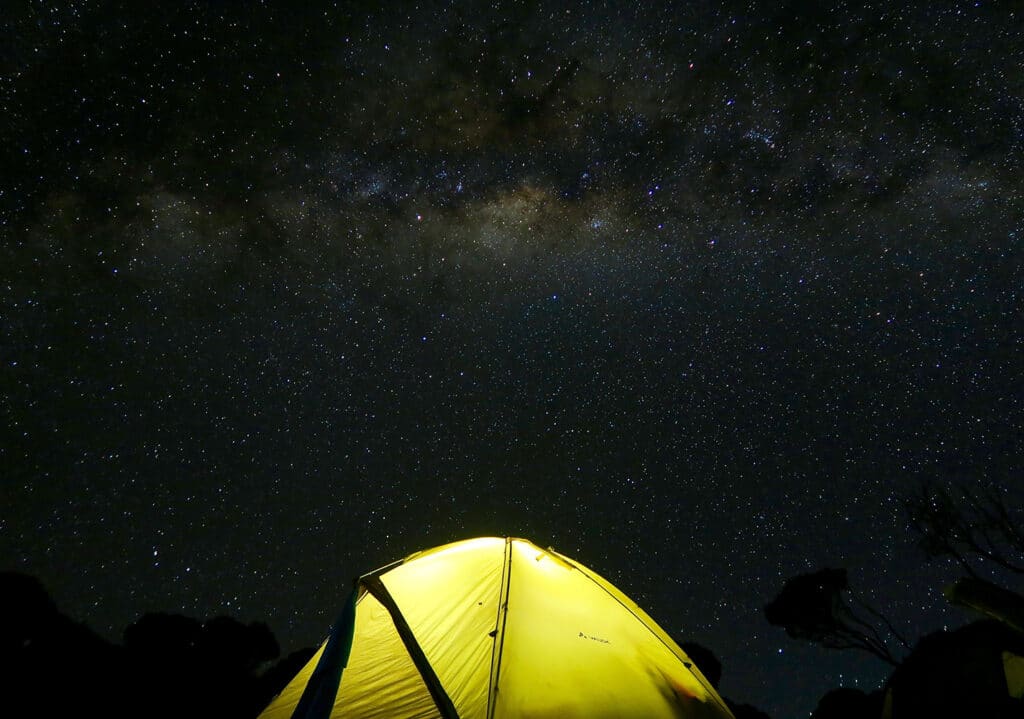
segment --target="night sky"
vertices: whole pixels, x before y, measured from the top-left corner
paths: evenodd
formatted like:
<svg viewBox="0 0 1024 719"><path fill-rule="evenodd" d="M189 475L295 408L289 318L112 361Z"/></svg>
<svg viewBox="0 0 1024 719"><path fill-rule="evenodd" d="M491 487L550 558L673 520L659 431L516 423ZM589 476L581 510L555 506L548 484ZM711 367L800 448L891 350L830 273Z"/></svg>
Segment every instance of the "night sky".
<svg viewBox="0 0 1024 719"><path fill-rule="evenodd" d="M781 718L806 715L826 690L842 685L875 689L890 669L872 657L800 644L764 621L763 608L790 576L828 566L848 568L852 585L912 639L971 617L947 606L940 589L961 574L953 564L925 560L900 503L922 478L996 486L1021 501L1024 423L1024 16L1008 2L837 3L799 2L362 4L173 2L101 2L18 2L3 11L0 50L0 566L40 577L62 611L111 639L147 611L267 622L286 652L321 640L356 576L419 549L478 535L518 535L571 556L614 582L676 637L708 645L724 663L723 694Z"/></svg>

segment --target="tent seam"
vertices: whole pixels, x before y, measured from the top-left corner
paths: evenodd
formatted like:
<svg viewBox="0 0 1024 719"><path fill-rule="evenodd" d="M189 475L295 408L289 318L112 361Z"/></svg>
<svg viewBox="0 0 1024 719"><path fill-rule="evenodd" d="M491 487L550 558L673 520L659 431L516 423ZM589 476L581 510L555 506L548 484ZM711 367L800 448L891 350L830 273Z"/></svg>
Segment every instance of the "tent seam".
<svg viewBox="0 0 1024 719"><path fill-rule="evenodd" d="M658 641L675 655L676 653L657 633L653 631L643 619L599 582L595 580L587 570L573 561L560 555L559 556L572 564L574 568L578 570L591 582L626 610L647 632L655 637ZM716 690L708 683L702 672L694 672L691 663L682 662L690 672L703 686L713 700L728 711L728 708L719 697Z"/></svg>
<svg viewBox="0 0 1024 719"><path fill-rule="evenodd" d="M512 546L513 537L506 537L505 556L501 586L499 590L498 607L498 612L496 617L494 643L492 647L492 656L490 678L488 688L486 714L487 719L492 719L496 710L496 703L497 685L500 675L505 629L507 623L509 587L511 580Z"/></svg>

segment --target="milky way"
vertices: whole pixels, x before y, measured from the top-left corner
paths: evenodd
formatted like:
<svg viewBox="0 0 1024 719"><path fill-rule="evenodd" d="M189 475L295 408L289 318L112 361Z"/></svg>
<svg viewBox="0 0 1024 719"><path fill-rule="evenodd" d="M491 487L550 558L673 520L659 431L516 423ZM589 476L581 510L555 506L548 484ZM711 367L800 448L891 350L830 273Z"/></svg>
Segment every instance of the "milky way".
<svg viewBox="0 0 1024 719"><path fill-rule="evenodd" d="M11 45L2 52L0 226L2 460L7 497L0 542L8 567L40 576L63 611L112 637L147 610L267 621L286 649L317 643L355 575L425 547L478 534L519 535L577 558L619 585L675 636L708 644L724 662L723 693L784 717L809 712L829 687L875 688L888 670L871 659L798 644L765 622L762 609L788 577L824 566L848 567L852 584L912 637L966 620L940 594L959 570L923 560L900 503L921 478L996 485L1014 504L1020 497L1023 157L1020 17L997 3L830 9L810 3L691 3L689 8L514 3L495 11L435 3L377 9L187 4L146 10L105 1L53 9L31 2L3 22Z"/></svg>

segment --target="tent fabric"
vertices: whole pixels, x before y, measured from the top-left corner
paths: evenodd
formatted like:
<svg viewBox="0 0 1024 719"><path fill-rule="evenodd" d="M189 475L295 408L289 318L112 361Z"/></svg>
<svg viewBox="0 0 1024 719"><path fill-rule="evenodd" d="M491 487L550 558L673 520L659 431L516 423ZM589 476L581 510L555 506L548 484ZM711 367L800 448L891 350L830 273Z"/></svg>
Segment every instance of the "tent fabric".
<svg viewBox="0 0 1024 719"><path fill-rule="evenodd" d="M294 714L301 716L329 716L335 698L342 671L349 658L354 634L355 612L358 595L354 590L350 595L344 610L332 629L330 635L325 643L315 668L307 684Z"/></svg>
<svg viewBox="0 0 1024 719"><path fill-rule="evenodd" d="M1011 697L1018 699L1024 699L1024 656L1020 656L1008 651L1003 651L1002 657L1008 692Z"/></svg>
<svg viewBox="0 0 1024 719"><path fill-rule="evenodd" d="M485 537L457 542L422 552L359 578L350 653L341 659L344 667L327 713L305 712L299 701L319 664L328 662L323 646L262 714L261 719L523 719L564 718L726 719L732 716L723 701L678 645L638 606L606 580L571 559L518 538Z"/></svg>

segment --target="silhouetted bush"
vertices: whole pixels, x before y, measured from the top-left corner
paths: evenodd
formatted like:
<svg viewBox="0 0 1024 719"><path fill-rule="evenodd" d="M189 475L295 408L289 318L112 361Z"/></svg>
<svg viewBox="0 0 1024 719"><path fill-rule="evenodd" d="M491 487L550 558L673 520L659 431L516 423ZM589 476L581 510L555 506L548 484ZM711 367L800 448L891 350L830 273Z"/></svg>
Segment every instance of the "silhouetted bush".
<svg viewBox="0 0 1024 719"><path fill-rule="evenodd" d="M686 653L713 686L717 689L722 673L722 666L720 661L715 656L711 650L695 642L684 642L680 646Z"/></svg>
<svg viewBox="0 0 1024 719"><path fill-rule="evenodd" d="M60 613L38 579L16 572L0 572L0 595L4 600L4 610L0 615L0 693L4 698L4 717L40 717L78 715L84 707L98 708L110 706L99 714L114 717L122 715L117 699L106 701L112 677L117 677L123 666L120 648L105 641L82 624L77 623Z"/></svg>
<svg viewBox="0 0 1024 719"><path fill-rule="evenodd" d="M4 697L3 719L69 716L101 716L107 719L206 717L221 719L254 719L315 652L313 648L297 651L275 666L270 664L280 653L278 642L264 623L244 624L229 617L217 617L205 622L179 615L162 613L146 614L123 631L123 647L104 640L89 629L61 614L41 583L33 577L15 572L0 572L0 592L6 609L0 616L0 689Z"/></svg>
<svg viewBox="0 0 1024 719"><path fill-rule="evenodd" d="M812 719L879 719L882 714L884 698L884 693L878 689L870 694L856 688L843 687L831 690L821 698L816 709L812 714Z"/></svg>
<svg viewBox="0 0 1024 719"><path fill-rule="evenodd" d="M892 693L893 719L905 717L927 717L934 719L977 717L988 719L1019 719L1024 716L1024 701L1009 697L1003 664L1003 651L1024 656L1024 637L997 621L982 620L952 631L934 633L922 638L887 683L887 689Z"/></svg>
<svg viewBox="0 0 1024 719"><path fill-rule="evenodd" d="M722 664L710 649L696 642L681 642L679 645L713 687L717 689L723 672ZM767 714L748 704L737 704L727 697L723 696L723 700L737 719L771 719Z"/></svg>

